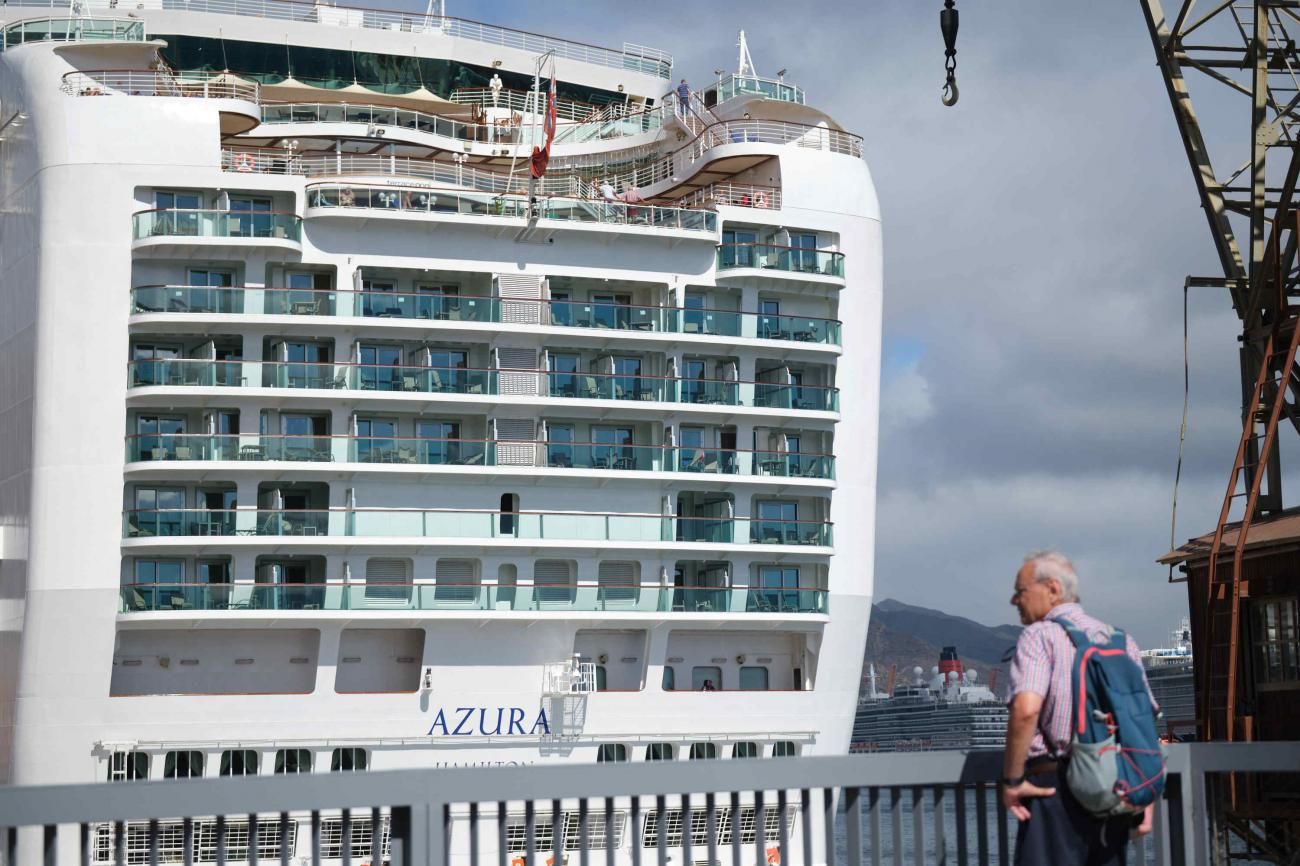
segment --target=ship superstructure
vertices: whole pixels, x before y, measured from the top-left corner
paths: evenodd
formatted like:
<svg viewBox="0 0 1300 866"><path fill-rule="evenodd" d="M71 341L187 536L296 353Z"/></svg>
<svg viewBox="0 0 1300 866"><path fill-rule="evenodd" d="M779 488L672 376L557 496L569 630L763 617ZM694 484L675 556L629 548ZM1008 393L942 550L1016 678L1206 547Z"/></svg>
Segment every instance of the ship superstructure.
<svg viewBox="0 0 1300 866"><path fill-rule="evenodd" d="M954 646L942 647L939 665L933 667L928 679L920 666L914 668L912 684L899 684L884 692L877 691L874 665L870 668L869 685L860 698L852 735L851 751L863 752L1000 749L1004 746L1007 722L1007 704L997 697L990 687L978 682L978 672L965 669Z"/></svg>
<svg viewBox="0 0 1300 866"><path fill-rule="evenodd" d="M0 779L26 784L573 761L762 758L847 751L871 594L881 312L880 220L861 144L782 77L725 76L678 100L670 55L632 44L610 49L442 16L279 1L149 2L0 8L0 568L6 597L0 695ZM544 177L528 177L552 105L558 126Z"/></svg>
<svg viewBox="0 0 1300 866"><path fill-rule="evenodd" d="M1196 723L1193 656L1190 620L1185 618L1171 632L1169 644L1165 647L1143 650L1141 654L1146 676L1154 697L1161 710L1160 726L1163 731L1183 739L1195 739Z"/></svg>

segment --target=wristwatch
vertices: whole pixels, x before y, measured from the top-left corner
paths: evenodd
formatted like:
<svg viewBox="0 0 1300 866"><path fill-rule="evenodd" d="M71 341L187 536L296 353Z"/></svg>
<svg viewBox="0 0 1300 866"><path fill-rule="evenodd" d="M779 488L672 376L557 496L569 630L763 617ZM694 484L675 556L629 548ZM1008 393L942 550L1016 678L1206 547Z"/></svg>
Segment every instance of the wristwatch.
<svg viewBox="0 0 1300 866"><path fill-rule="evenodd" d="M1015 787L1020 785L1026 781L1026 776L1022 774L1022 775L1013 778L1005 776L1001 778L1001 784L1005 787Z"/></svg>

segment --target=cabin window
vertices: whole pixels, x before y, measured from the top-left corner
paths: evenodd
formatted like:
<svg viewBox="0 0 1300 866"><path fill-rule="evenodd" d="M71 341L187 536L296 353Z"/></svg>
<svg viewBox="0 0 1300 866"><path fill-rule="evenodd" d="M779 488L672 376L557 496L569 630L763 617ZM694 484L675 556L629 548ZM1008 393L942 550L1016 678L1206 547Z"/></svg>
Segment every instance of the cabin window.
<svg viewBox="0 0 1300 866"><path fill-rule="evenodd" d="M662 689L665 691L671 691L675 690L675 669L671 666L666 666L663 668L662 681Z"/></svg>
<svg viewBox="0 0 1300 866"><path fill-rule="evenodd" d="M312 768L312 753L306 749L281 749L276 752L274 774L287 774L310 773Z"/></svg>
<svg viewBox="0 0 1300 866"><path fill-rule="evenodd" d="M690 751L690 760L700 760L715 759L718 757L716 744L709 742L703 743L692 743Z"/></svg>
<svg viewBox="0 0 1300 866"><path fill-rule="evenodd" d="M652 743L647 746L645 759L648 761L669 760L674 760L674 748L672 743Z"/></svg>
<svg viewBox="0 0 1300 866"><path fill-rule="evenodd" d="M253 750L226 750L222 752L220 767L220 776L249 776L258 774L259 754Z"/></svg>
<svg viewBox="0 0 1300 866"><path fill-rule="evenodd" d="M797 747L795 743L790 741L779 741L773 744L772 757L792 757L797 756Z"/></svg>
<svg viewBox="0 0 1300 866"><path fill-rule="evenodd" d="M694 666L692 670L692 691L717 691L722 689L722 681L721 668L717 666Z"/></svg>
<svg viewBox="0 0 1300 866"><path fill-rule="evenodd" d="M116 751L109 756L107 780L111 782L145 780L149 778L149 755L145 753L136 751Z"/></svg>
<svg viewBox="0 0 1300 866"><path fill-rule="evenodd" d="M753 742L742 742L733 744L732 755L732 759L751 758L757 758L759 753L757 744Z"/></svg>
<svg viewBox="0 0 1300 866"><path fill-rule="evenodd" d="M166 753L163 778L168 779L201 778L204 774L204 754L200 751L190 750L170 751Z"/></svg>
<svg viewBox="0 0 1300 866"><path fill-rule="evenodd" d="M628 754L626 745L622 744L603 744L598 747L597 762L624 762L628 761Z"/></svg>
<svg viewBox="0 0 1300 866"><path fill-rule="evenodd" d="M366 750L362 748L337 748L333 750L331 761L331 772L350 772L366 770L368 765L368 756Z"/></svg>
<svg viewBox="0 0 1300 866"><path fill-rule="evenodd" d="M739 684L740 690L751 690L764 691L769 689L769 673L767 668L762 666L743 666L740 669Z"/></svg>

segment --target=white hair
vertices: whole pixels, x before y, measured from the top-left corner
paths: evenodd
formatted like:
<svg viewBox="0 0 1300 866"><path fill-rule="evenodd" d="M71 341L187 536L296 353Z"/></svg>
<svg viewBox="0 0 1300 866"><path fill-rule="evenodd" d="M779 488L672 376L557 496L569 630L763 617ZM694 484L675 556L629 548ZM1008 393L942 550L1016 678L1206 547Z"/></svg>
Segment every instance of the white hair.
<svg viewBox="0 0 1300 866"><path fill-rule="evenodd" d="M1035 581L1042 583L1055 579L1060 586L1062 602L1079 602L1078 577L1071 560L1061 552L1053 550L1044 550L1031 553L1025 557L1024 564L1032 566L1032 575Z"/></svg>

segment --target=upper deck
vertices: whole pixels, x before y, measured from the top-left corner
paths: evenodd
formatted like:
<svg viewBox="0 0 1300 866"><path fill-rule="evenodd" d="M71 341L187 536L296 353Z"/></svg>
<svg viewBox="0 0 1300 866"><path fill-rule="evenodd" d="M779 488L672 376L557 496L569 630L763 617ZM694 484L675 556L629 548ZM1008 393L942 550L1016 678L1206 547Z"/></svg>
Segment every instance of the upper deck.
<svg viewBox="0 0 1300 866"><path fill-rule="evenodd" d="M482 56L491 68L531 74L536 56L549 52L556 57L562 78L593 84L610 76L583 76L584 66L589 72L615 70L621 92L658 98L671 75L673 56L659 49L626 42L617 49L455 17L336 4L313 3L296 0L143 0L130 4L132 17L143 21L150 32L216 35L207 16L247 19L247 26L227 21L222 28L222 38L286 44L298 43L356 50L384 50L408 56L414 47L419 55L474 60ZM0 20L9 21L26 16L25 9L36 8L71 11L71 3L60 0L10 0L0 8ZM80 6L87 13L118 8L114 0L90 0ZM268 21L284 22L285 28L268 28Z"/></svg>

